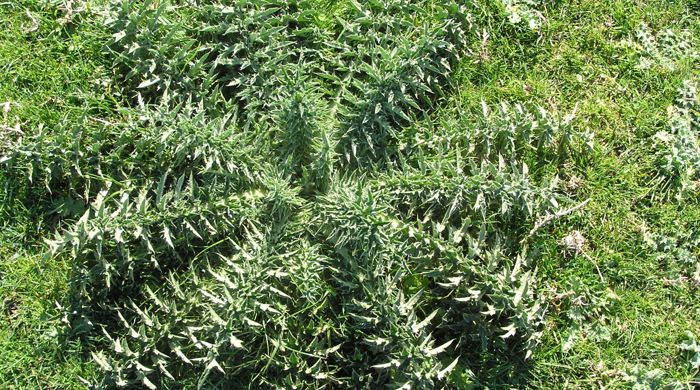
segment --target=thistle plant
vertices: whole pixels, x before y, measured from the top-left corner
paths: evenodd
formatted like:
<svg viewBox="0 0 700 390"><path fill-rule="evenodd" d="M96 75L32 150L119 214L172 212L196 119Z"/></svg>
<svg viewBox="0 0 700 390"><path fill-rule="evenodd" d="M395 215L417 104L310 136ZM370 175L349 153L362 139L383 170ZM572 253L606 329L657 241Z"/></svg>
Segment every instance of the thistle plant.
<svg viewBox="0 0 700 390"><path fill-rule="evenodd" d="M663 188L665 192L674 194L678 199L693 193L698 186L698 180L700 180L700 141L698 137L700 130L697 114L698 105L697 96L697 87L693 81L684 81L679 90L676 104L669 108L669 124L667 130L658 132L655 136L657 143L658 168L661 174Z"/></svg>
<svg viewBox="0 0 700 390"><path fill-rule="evenodd" d="M695 372L696 376L700 373L700 342L699 344L696 337L693 332L687 331L685 337L685 338L679 346L680 349L685 352L687 357L688 363L691 368Z"/></svg>
<svg viewBox="0 0 700 390"><path fill-rule="evenodd" d="M690 227L682 226L677 234L670 234L667 232L654 232L646 229L642 231L645 244L654 251L656 257L660 263L665 265L676 272L668 277L676 278L679 281L690 280L700 284L700 257L697 253L697 248L700 243L700 235L697 230Z"/></svg>
<svg viewBox="0 0 700 390"><path fill-rule="evenodd" d="M693 45L691 33L686 30L678 32L668 29L656 33L649 28L644 22L637 28L635 38L626 43L635 51L638 63L637 67L641 69L648 69L652 67L660 67L669 70L674 70L679 61L693 60L697 58L697 53Z"/></svg>
<svg viewBox="0 0 700 390"><path fill-rule="evenodd" d="M450 0L409 2L394 0L346 4L331 22L303 1L114 2L107 25L114 35L107 48L125 101L118 120L71 124L27 137L3 154L6 187L34 190L57 231L47 243L53 256L67 256L73 263L71 294L65 301L65 337L83 340L103 373L97 387L354 388L364 387L427 388L461 386L468 381L507 382L534 350L540 335L544 307L536 292L535 255L528 250L527 237L535 221L571 203L556 181L537 167L587 155L593 145L590 135L575 128L572 117L525 105L504 104L470 115L444 97L454 86L454 69L467 54L467 42L476 38L471 8ZM439 106L447 113L441 122L432 120Z"/></svg>

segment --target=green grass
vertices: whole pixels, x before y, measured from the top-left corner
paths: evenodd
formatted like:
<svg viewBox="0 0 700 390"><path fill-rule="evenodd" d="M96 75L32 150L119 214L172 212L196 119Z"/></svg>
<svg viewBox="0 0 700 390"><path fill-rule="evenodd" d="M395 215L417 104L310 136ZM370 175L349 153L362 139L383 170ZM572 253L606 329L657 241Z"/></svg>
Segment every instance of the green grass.
<svg viewBox="0 0 700 390"><path fill-rule="evenodd" d="M445 108L434 115L448 115L456 105L472 113L480 112L481 102L532 102L566 114L576 109L575 127L593 132L597 143L592 157L567 166L565 172L583 180L571 194L579 201L592 199L583 210L552 223L537 233L534 247L542 254L537 263L538 291L547 304L543 338L526 369L524 386L535 388L629 388L624 374L639 364L644 370L660 369L664 385L676 381L687 384L700 379L678 347L687 331L700 335L700 287L690 279L673 286L666 282L677 276L677 266L665 263L643 242L643 228L664 235L700 229L700 207L697 194L681 201L660 195L651 148L653 135L667 126L667 107L673 103L681 81L699 77L697 61L679 61L673 71L656 66L646 70L635 69L636 59L620 44L632 36L642 21L655 31L690 29L696 46L700 49L700 10L689 2L614 0L582 0L547 4L542 31L519 31L520 39L512 40L513 25L495 25L478 61L468 57L458 69L459 83ZM27 0L0 4L0 100L14 102L10 115L18 117L24 132L35 132L42 126L49 131L60 124L75 122L86 116L110 117L116 104L109 80L109 68L102 49L105 37L99 27L79 18L66 27L59 24L60 13L55 8ZM0 388L80 388L80 378L96 378L97 370L79 342L61 343L56 336L62 326L56 304L68 295L71 264L62 257L45 260L41 240L50 234L40 218L17 204L0 210L5 225L0 236L0 296L6 306L0 316ZM564 352L562 346L575 324L569 316L574 304L557 295L566 294L573 279L581 280L587 298L614 295L618 297L585 308L586 322L604 325L610 335L598 339L587 331ZM588 241L582 255L565 255L559 241L572 230L579 230ZM31 23L27 10L40 22L38 32L25 32Z"/></svg>
<svg viewBox="0 0 700 390"><path fill-rule="evenodd" d="M61 124L74 122L86 114L98 115L111 110L113 100L105 86L98 84L108 76L102 54L103 36L88 23L80 23L80 16L71 24L63 25L59 22L61 14L57 7L31 1L14 2L0 2L0 101L11 103L8 124L13 125L18 121L24 134L33 134L41 129L50 132L52 128ZM79 377L90 378L96 374L93 365L80 351L80 345L62 345L56 336L62 326L56 304L63 300L68 291L68 282L71 264L61 259L43 260L41 239L47 235L43 220L17 202L10 207L0 207L0 297L4 303L0 325L0 388L44 388L67 389L84 387ZM31 31L33 24L27 12L38 22L37 31Z"/></svg>

